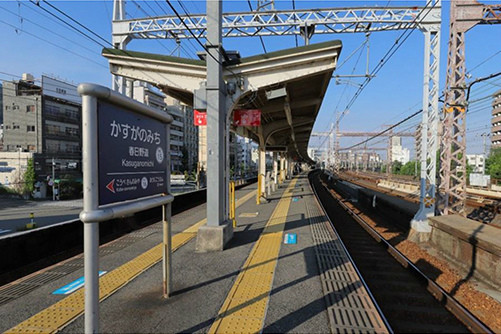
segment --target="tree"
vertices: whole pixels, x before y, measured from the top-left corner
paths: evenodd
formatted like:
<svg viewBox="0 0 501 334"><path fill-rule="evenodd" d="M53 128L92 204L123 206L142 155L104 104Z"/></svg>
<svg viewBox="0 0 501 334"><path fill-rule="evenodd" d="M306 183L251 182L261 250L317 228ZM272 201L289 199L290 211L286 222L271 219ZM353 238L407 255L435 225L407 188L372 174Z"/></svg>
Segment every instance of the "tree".
<svg viewBox="0 0 501 334"><path fill-rule="evenodd" d="M490 178L497 179L501 179L501 148L492 148L491 153L485 162L486 168L486 173L492 177Z"/></svg>
<svg viewBox="0 0 501 334"><path fill-rule="evenodd" d="M392 163L392 168L391 173L394 174L400 174L401 169L402 167L402 163L400 161L396 160Z"/></svg>
<svg viewBox="0 0 501 334"><path fill-rule="evenodd" d="M400 171L400 174L404 175L408 175L419 176L420 174L420 163L415 161L410 161L403 165ZM416 172L417 170L417 174Z"/></svg>
<svg viewBox="0 0 501 334"><path fill-rule="evenodd" d="M26 194L32 194L34 190L34 184L36 181L36 176L35 172L33 159L29 159L27 164L27 168L24 174L23 181L23 193Z"/></svg>

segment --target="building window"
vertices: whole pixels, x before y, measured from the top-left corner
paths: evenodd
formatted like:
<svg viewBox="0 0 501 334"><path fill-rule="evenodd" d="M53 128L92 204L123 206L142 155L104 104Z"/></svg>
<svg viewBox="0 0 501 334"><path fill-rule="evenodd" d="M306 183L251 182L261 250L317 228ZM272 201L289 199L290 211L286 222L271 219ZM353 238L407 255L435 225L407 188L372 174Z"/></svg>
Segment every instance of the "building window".
<svg viewBox="0 0 501 334"><path fill-rule="evenodd" d="M28 125L27 128L27 132L34 132L35 130L35 126L33 125Z"/></svg>
<svg viewBox="0 0 501 334"><path fill-rule="evenodd" d="M26 111L29 112L34 112L35 110L35 105L29 105L27 106L26 107Z"/></svg>
<svg viewBox="0 0 501 334"><path fill-rule="evenodd" d="M13 125L13 129L18 129L21 127L18 125Z"/></svg>

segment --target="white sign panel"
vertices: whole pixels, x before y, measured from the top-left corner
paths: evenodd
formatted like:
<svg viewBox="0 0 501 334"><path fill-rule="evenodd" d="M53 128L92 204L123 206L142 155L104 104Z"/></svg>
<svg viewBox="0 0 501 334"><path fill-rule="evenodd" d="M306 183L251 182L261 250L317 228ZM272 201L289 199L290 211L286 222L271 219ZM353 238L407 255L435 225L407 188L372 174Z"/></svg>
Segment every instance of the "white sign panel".
<svg viewBox="0 0 501 334"><path fill-rule="evenodd" d="M63 81L42 75L42 84L43 94L49 96L69 101L74 103L81 104L82 102L81 97L77 91L77 86L67 83Z"/></svg>

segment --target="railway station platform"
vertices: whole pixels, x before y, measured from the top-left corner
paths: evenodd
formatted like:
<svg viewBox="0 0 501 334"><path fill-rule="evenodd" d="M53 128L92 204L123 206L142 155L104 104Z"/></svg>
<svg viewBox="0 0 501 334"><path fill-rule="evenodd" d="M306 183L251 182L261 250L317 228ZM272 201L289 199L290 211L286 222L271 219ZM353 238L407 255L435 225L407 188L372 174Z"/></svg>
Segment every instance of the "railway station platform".
<svg viewBox="0 0 501 334"><path fill-rule="evenodd" d="M306 175L300 175L284 182L272 195L268 203L257 205L255 198L256 184L237 190L237 225L232 239L223 252L198 253L195 248L196 230L205 223L205 204L174 216L172 220L172 257L173 293L169 299L162 298L162 275L161 256L162 226L158 223L136 231L100 247L100 270L104 272L100 279L100 332L121 333L209 332L213 333L282 332L324 333L331 332L388 332L387 327L358 273L312 192ZM84 292L76 280L83 276L83 257L79 255L14 282L3 288L11 289L13 298L0 306L0 331L10 333L83 333Z"/></svg>

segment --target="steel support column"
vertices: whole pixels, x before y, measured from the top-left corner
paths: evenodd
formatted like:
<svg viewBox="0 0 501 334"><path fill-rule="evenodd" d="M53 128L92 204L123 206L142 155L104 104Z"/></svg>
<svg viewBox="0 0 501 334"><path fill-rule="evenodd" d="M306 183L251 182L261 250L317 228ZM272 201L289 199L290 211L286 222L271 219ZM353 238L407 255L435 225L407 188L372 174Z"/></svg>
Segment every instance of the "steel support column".
<svg viewBox="0 0 501 334"><path fill-rule="evenodd" d="M212 195L207 197L207 226L219 226L225 223L225 206L226 202L225 193L225 171L226 163L225 136L226 126L225 97L223 93L222 43L221 23L222 5L222 1L207 1L207 25L208 29L207 34L208 38L206 48L208 53L207 58L207 84L206 88L207 92L207 193Z"/></svg>
<svg viewBox="0 0 501 334"><path fill-rule="evenodd" d="M411 223L411 228L418 232L430 232L431 229L427 222L427 218L434 215L435 211L436 171L436 153L438 145L437 132L439 116L438 111L439 78L440 58L440 25L426 26L423 30L425 42L424 59L423 109L422 122L420 128L420 147L418 151L421 164L420 177L420 207Z"/></svg>
<svg viewBox="0 0 501 334"><path fill-rule="evenodd" d="M126 19L125 0L114 0L113 5L113 21L120 21ZM126 91L126 82L125 78L117 75L112 75L112 89L124 95ZM117 49L121 50L125 50L127 44L130 39L130 36L115 36L115 31L112 31L112 40L113 46ZM112 25L112 29L114 30L115 25Z"/></svg>
<svg viewBox="0 0 501 334"><path fill-rule="evenodd" d="M458 12L457 7L458 1L452 0L450 11L450 32L448 50L448 58L443 121L443 130L440 154L440 187L443 192L439 197L439 209L441 214L456 214L465 215L466 185L466 116L465 83L466 70L465 65L465 32L475 24L469 26L459 25L456 21Z"/></svg>
<svg viewBox="0 0 501 334"><path fill-rule="evenodd" d="M273 152L273 175L274 181L273 181L275 185L278 183L278 152Z"/></svg>
<svg viewBox="0 0 501 334"><path fill-rule="evenodd" d="M259 196L264 196L266 187L265 189L266 168L266 152L264 147L263 146L259 146L259 156L258 175L261 179L261 184L260 182L261 189L258 189L258 192L260 192Z"/></svg>

